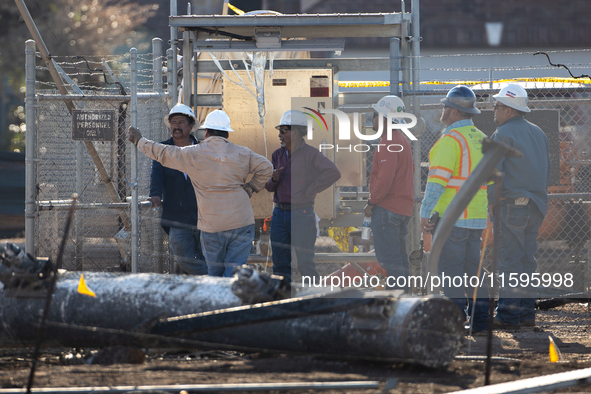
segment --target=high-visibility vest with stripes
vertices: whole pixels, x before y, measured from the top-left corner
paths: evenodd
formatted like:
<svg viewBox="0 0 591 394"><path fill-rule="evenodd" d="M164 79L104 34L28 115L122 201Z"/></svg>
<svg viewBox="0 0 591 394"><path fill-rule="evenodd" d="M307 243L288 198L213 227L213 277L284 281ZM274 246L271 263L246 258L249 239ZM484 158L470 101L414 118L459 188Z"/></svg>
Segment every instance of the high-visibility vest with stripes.
<svg viewBox="0 0 591 394"><path fill-rule="evenodd" d="M441 137L432 148L429 154L430 167L429 171L428 182L437 183L443 185L445 189L434 209L442 215L456 194L483 156L482 151L482 140L487 137L473 125L469 125L453 129ZM487 200L486 185L483 185L458 219L478 219L487 218Z"/></svg>

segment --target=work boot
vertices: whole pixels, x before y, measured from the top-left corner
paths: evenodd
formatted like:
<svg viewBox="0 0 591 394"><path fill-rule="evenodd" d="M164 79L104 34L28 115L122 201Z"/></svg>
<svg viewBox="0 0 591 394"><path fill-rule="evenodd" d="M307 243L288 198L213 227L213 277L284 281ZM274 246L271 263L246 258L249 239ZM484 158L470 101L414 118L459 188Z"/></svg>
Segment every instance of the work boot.
<svg viewBox="0 0 591 394"><path fill-rule="evenodd" d="M493 324L492 325L494 329L507 330L514 330L519 329L519 325L517 325L505 324L501 322L495 317L493 320Z"/></svg>
<svg viewBox="0 0 591 394"><path fill-rule="evenodd" d="M522 321L520 322L520 326L529 327L535 327L536 325L536 324L535 320L529 320L527 321Z"/></svg>

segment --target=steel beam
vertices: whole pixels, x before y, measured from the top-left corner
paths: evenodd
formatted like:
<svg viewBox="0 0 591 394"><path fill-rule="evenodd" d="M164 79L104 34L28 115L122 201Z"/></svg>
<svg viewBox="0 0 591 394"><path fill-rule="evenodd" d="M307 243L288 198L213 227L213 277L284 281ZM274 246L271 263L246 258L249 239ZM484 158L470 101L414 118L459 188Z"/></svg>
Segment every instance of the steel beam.
<svg viewBox="0 0 591 394"><path fill-rule="evenodd" d="M168 24L181 30L198 30L198 40L211 38L216 39L233 37L251 39L255 38L255 28L266 27L280 27L282 38L294 38L365 37L400 37L402 17L400 13L362 13L358 14L314 14L276 15L204 15L170 16Z"/></svg>

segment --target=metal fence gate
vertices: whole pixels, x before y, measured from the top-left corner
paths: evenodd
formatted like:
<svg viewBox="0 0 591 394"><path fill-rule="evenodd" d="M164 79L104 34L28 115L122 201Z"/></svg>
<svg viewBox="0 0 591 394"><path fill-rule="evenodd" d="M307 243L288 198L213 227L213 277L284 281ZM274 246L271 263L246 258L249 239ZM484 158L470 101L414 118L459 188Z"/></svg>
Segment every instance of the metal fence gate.
<svg viewBox="0 0 591 394"><path fill-rule="evenodd" d="M115 114L116 132L111 141L87 141L73 140L73 118L64 101L64 97L53 89L36 90L34 107L35 123L34 150L36 170L31 178L36 190L34 238L35 255L49 257L55 262L63 233L64 225L73 194L77 195L78 201L69 241L63 256L63 268L70 270L111 271L129 270L132 250L130 194L133 187L137 187L140 204L138 216L138 272L161 272L169 269L166 238L159 224L159 215L146 200L149 193L151 160L141 154L137 155L137 179L132 179L131 170L132 145L127 141L127 129L131 123L130 94L122 95L114 88L87 89L68 96L75 108L90 111L112 110ZM137 73L137 126L146 138L158 141L166 139L169 134L161 119L168 113L168 100L160 86L152 82L153 75L162 72L162 66L152 69L151 64L162 63L162 57L153 62L153 54L139 56L139 64L144 60L147 65ZM116 60L114 65L121 70L118 76L127 87L131 84L128 64L118 64ZM81 78L79 71L72 75ZM115 196L109 191L109 187L115 191Z"/></svg>

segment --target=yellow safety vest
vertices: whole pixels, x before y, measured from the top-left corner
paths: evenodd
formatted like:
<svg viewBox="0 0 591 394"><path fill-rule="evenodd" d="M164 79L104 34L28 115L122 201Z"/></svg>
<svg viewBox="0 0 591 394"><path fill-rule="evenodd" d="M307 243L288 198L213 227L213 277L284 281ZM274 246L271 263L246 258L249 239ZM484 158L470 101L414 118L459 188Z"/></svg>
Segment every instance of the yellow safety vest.
<svg viewBox="0 0 591 394"><path fill-rule="evenodd" d="M483 156L482 151L482 140L487 137L473 125L469 125L452 129L438 140L432 148L429 154L430 167L428 181L443 185L445 189L434 209L442 216L449 204ZM487 200L486 185L483 185L469 204L459 219L487 219Z"/></svg>

